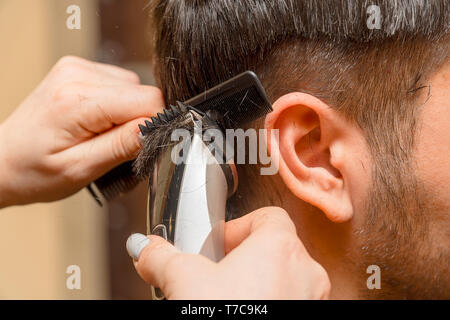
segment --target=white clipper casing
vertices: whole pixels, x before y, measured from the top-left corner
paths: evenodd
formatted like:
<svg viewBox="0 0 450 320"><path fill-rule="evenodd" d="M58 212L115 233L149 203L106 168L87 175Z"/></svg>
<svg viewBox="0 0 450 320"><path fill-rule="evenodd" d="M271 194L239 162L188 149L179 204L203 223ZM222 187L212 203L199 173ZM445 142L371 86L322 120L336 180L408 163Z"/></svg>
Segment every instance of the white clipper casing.
<svg viewBox="0 0 450 320"><path fill-rule="evenodd" d="M188 148L183 148L183 143L178 144L167 150L160 158L150 182L148 208L148 233L160 235L172 243L182 252L197 254L201 254L215 262L220 261L224 256L224 227L226 216L226 199L233 194L237 187L237 175L235 166L232 161L218 161L203 140L202 135L194 132ZM173 161L172 156L175 152L181 152L181 148L188 153L183 155L184 162L177 164ZM158 299L165 298L160 289L152 288L153 298Z"/></svg>

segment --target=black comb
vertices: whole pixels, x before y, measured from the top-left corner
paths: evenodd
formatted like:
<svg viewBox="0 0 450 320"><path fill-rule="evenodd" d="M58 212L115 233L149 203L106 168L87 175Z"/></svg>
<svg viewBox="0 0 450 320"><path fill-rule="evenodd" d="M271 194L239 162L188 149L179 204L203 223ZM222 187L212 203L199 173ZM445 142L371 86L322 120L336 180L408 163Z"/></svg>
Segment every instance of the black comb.
<svg viewBox="0 0 450 320"><path fill-rule="evenodd" d="M213 111L221 115L225 129L232 128L237 128L262 117L273 110L267 98L265 91L255 73L251 71L247 71L210 89L199 95L186 101L185 104L189 105L203 112Z"/></svg>
<svg viewBox="0 0 450 320"><path fill-rule="evenodd" d="M144 122L147 125L139 125L141 132L144 136L155 126L168 122L181 115L186 113L189 108L196 109L205 113L211 111L220 116L221 124L225 129L237 128L257 119L272 111L271 103L268 100L264 89L255 73L251 71L246 71L188 100L184 103L177 102L177 106L171 106L165 109L163 113L159 113L149 121ZM133 161L129 161L119 166L93 182L88 188L89 191L99 204L103 205L98 193L101 193L106 200L109 201L121 194L129 192L137 186L142 180L135 175L133 171Z"/></svg>
<svg viewBox="0 0 450 320"><path fill-rule="evenodd" d="M164 109L163 113L159 113L154 117L151 118L151 121L145 120L145 126L140 124L138 125L141 132L143 136L146 136L153 128L162 124L168 123L178 117L187 113L189 106L177 101L177 106L172 105L165 109Z"/></svg>

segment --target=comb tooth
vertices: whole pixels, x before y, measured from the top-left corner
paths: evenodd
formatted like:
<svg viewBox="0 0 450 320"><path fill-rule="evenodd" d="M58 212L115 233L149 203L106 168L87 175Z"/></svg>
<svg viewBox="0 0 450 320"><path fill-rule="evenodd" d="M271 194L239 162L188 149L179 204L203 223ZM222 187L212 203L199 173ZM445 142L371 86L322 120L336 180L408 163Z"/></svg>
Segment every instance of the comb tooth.
<svg viewBox="0 0 450 320"><path fill-rule="evenodd" d="M152 123L155 125L160 125L162 124L158 118L156 117L151 117Z"/></svg>
<svg viewBox="0 0 450 320"><path fill-rule="evenodd" d="M141 132L143 136L147 135L149 131L146 126L140 124L138 125Z"/></svg>
<svg viewBox="0 0 450 320"><path fill-rule="evenodd" d="M169 109L164 109L164 113L166 117L166 119L170 120L169 121L175 117Z"/></svg>
<svg viewBox="0 0 450 320"><path fill-rule="evenodd" d="M183 113L187 112L188 108L187 110L187 105L179 101L176 102L181 112Z"/></svg>
<svg viewBox="0 0 450 320"><path fill-rule="evenodd" d="M172 113L174 116L175 117L181 114L181 113L178 107L174 106L175 105L170 105L170 110L171 108Z"/></svg>
<svg viewBox="0 0 450 320"><path fill-rule="evenodd" d="M157 118L160 120L161 124L162 122L163 124L168 122L168 120L165 116L165 115L161 113L157 113Z"/></svg>
<svg viewBox="0 0 450 320"><path fill-rule="evenodd" d="M148 130L149 128L149 130L154 128L154 124L151 122L147 120L145 120L145 123L147 127Z"/></svg>

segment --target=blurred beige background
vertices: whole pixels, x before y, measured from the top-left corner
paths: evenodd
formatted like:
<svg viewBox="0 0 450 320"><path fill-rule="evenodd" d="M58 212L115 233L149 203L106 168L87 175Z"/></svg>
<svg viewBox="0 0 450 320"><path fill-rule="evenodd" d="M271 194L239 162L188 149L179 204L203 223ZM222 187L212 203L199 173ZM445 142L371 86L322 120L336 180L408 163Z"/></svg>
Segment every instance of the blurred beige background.
<svg viewBox="0 0 450 320"><path fill-rule="evenodd" d="M52 203L0 209L0 299L150 299L150 288L138 277L125 249L125 243L128 236L135 232L145 233L147 188L144 182L138 189L123 197L115 200L101 210L85 189L63 201ZM2 46L0 53L0 122L4 120L38 84L61 56L76 55L88 59L120 66L137 72L143 84L154 84L148 57L148 43L147 20L149 0L0 0L0 39ZM81 267L81 290L69 290L66 286L66 270L71 264ZM81 10L81 30L69 30L65 24L70 14L65 12L70 5L78 5Z"/></svg>
<svg viewBox="0 0 450 320"><path fill-rule="evenodd" d="M0 211L0 299L105 299L110 298L108 258L108 212L100 210L85 190L72 197L56 203L7 208ZM0 121L3 121L43 78L55 62L62 56L69 54L81 56L90 59L94 58L99 35L98 2L94 0L1 0L0 5L0 41L2 45L0 52ZM65 21L69 16L65 9L72 4L80 5L82 12L82 30L67 30ZM66 285L66 268L70 265L78 265L81 269L81 290L67 290Z"/></svg>

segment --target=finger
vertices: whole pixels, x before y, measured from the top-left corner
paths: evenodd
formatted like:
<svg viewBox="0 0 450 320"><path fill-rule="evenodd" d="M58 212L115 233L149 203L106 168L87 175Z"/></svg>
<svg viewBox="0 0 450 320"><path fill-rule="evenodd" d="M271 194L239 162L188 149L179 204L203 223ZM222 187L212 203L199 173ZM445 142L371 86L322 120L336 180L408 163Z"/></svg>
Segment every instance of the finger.
<svg viewBox="0 0 450 320"><path fill-rule="evenodd" d="M138 273L143 280L149 284L159 288L164 291L167 286L168 281L167 276L170 272L170 264L174 264L182 255L175 247L161 237L153 236L149 236L150 241L149 245L144 248L137 259L134 256L134 265ZM169 266L169 270L167 270L167 266Z"/></svg>
<svg viewBox="0 0 450 320"><path fill-rule="evenodd" d="M140 83L140 79L138 75L134 72L117 66L96 62L92 62L92 63L97 71L98 70L104 72L104 73L121 80L127 82L134 84L138 84Z"/></svg>
<svg viewBox="0 0 450 320"><path fill-rule="evenodd" d="M242 225L240 229L231 227L226 229L225 240L226 246L228 253L220 263L225 269L232 269L239 265L244 267L262 263L264 266L260 265L261 270L265 272L269 272L271 268L276 268L282 260L288 262L290 258L300 259L306 262L310 257L305 247L297 235L295 226L286 211L280 208L274 207L266 207L253 212Z"/></svg>
<svg viewBox="0 0 450 320"><path fill-rule="evenodd" d="M161 92L158 88L150 86L133 85L113 86L97 86L79 84L67 89L67 94L71 96L73 101L73 112L76 113L78 119L81 126L92 133L101 133L113 127L141 117L150 117L163 110L164 106L164 100Z"/></svg>
<svg viewBox="0 0 450 320"><path fill-rule="evenodd" d="M229 221L225 224L225 252L228 253L240 244L253 232L260 230L270 230L270 232L287 232L291 234L296 232L295 226L286 211L280 208L274 207L266 207L254 211L237 219Z"/></svg>
<svg viewBox="0 0 450 320"><path fill-rule="evenodd" d="M160 237L151 235L147 237L149 240L146 245L142 245L142 240L133 241L131 237L142 238L142 234L138 236L132 235L127 242L127 249L130 255L134 260L135 267L138 273L144 281L156 287L161 288L166 295L170 294L170 290L175 283L181 287L185 283L190 282L200 274L207 273L210 268L212 263L203 256L182 253L167 241ZM132 244L132 242L136 242L136 250Z"/></svg>
<svg viewBox="0 0 450 320"><path fill-rule="evenodd" d="M72 173L85 183L94 180L122 163L136 158L137 154L141 147L141 139L139 136L140 131L138 125L143 123L148 118L139 118L116 127L102 134L90 139L60 153L63 157L65 156L71 159L77 159L77 163L83 163L78 172Z"/></svg>
<svg viewBox="0 0 450 320"><path fill-rule="evenodd" d="M249 236L251 227L251 222L255 215L257 214L258 210L251 213L245 215L239 218L229 221L225 223L225 230L224 234L225 236L224 240L225 252L226 254L232 250L240 244L243 240Z"/></svg>

